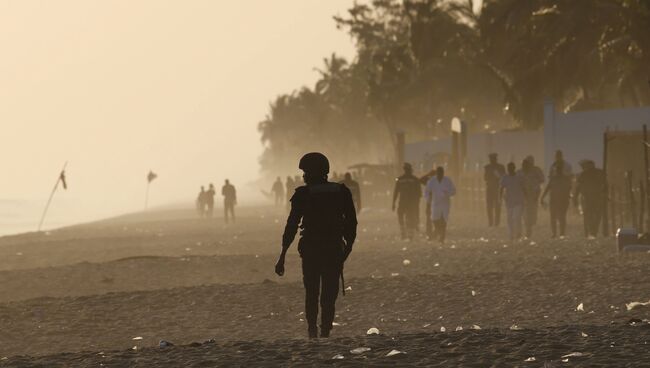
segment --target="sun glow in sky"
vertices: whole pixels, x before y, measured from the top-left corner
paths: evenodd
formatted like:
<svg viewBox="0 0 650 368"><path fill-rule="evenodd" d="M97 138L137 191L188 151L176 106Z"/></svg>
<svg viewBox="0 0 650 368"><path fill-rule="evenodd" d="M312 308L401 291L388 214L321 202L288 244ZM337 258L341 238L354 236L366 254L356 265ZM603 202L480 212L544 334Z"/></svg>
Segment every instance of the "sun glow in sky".
<svg viewBox="0 0 650 368"><path fill-rule="evenodd" d="M353 44L348 35L336 29L332 15L343 14L352 4L352 0L280 0L220 1L140 0L90 1L86 0L20 1L0 0L0 159L3 175L0 185L0 200L40 200L46 198L63 163L68 160L69 191L60 195L84 204L111 212L142 209L146 174L150 168L159 174L152 195L153 203L159 204L192 199L201 184L213 182L218 186L228 177L245 192L244 184L257 179L259 167L257 161L262 151L256 124L267 114L269 102L276 96L313 83L323 59L333 52L349 58L354 56Z"/></svg>

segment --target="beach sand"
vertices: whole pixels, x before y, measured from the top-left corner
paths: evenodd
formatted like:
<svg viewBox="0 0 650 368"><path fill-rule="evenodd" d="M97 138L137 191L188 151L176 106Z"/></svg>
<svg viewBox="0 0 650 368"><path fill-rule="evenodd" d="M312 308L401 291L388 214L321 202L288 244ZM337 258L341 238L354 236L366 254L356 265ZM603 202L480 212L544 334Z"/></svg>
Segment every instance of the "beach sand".
<svg viewBox="0 0 650 368"><path fill-rule="evenodd" d="M543 218L539 235L531 241L506 245L507 229L488 229L458 214L452 221L448 243L442 246L422 240L404 242L396 239L397 225L391 212L371 211L360 216L359 241L346 267L347 296L339 296L333 339L306 340L300 262L294 245L287 260L286 277L280 278L273 274L286 214L270 207L242 208L238 224L225 226L221 219L197 220L192 211L173 210L131 215L39 234L35 233L0 238L0 367L68 366L204 366L468 366L473 367L534 366L650 366L650 306L627 309L625 304L650 300L650 253L617 255L614 239L583 240L578 223L571 227L569 239L551 241ZM175 346L159 349L159 340L171 341ZM355 355L349 351L361 346L372 349ZM366 331L375 326L381 334L367 337ZM402 352L387 357L391 349Z"/></svg>

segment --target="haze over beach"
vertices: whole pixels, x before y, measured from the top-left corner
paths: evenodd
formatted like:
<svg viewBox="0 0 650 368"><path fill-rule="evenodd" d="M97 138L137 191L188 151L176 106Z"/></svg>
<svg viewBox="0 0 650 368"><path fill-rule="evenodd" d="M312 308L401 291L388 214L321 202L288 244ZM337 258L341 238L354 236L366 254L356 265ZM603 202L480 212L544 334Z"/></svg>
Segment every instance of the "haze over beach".
<svg viewBox="0 0 650 368"><path fill-rule="evenodd" d="M245 4L225 1L128 1L96 2L63 0L54 2L28 1L0 1L0 47L4 56L0 58L0 158L4 174L0 186L0 234L35 230L43 207L60 169L66 160L70 190L58 192L45 229L143 209L147 171L152 170L160 175L151 192L151 205L191 204L201 184L221 184L226 177L238 185L244 200L260 200L259 189L247 185L259 178L258 160L262 150L256 124L268 113L269 101L281 93L314 83L318 75L314 69L331 52L348 58L353 56L353 43L347 34L336 29L332 16L344 12L352 3L348 0L316 1L250 1Z"/></svg>
<svg viewBox="0 0 650 368"><path fill-rule="evenodd" d="M73 367L544 367L650 367L650 56L650 2L643 0L292 0L214 1L210 0L24 1L0 0L0 287L0 368Z"/></svg>

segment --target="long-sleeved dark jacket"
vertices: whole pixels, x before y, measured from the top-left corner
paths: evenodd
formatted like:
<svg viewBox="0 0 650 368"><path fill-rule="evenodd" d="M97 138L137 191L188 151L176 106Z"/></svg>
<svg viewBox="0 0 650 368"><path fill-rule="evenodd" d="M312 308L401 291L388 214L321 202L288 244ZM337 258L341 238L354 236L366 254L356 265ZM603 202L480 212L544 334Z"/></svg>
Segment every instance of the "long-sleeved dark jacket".
<svg viewBox="0 0 650 368"><path fill-rule="evenodd" d="M350 250L356 238L357 219L351 192L344 184L326 182L320 184L306 185L297 188L291 199L291 209L283 235L283 247L289 247L295 237L299 226L301 230L301 243L307 247L336 246L340 245L342 240L345 240L346 245Z"/></svg>

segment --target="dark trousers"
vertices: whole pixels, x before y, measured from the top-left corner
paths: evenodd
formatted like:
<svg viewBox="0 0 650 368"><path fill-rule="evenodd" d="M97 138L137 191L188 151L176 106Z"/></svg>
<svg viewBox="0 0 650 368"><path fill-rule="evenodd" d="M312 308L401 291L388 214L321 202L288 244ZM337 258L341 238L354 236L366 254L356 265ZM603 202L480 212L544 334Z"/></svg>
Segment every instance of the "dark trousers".
<svg viewBox="0 0 650 368"><path fill-rule="evenodd" d="M416 229L417 231L419 217L418 214L418 206L417 202L412 204L400 204L397 209L398 221L400 228L402 238L412 238Z"/></svg>
<svg viewBox="0 0 650 368"><path fill-rule="evenodd" d="M225 223L228 223L229 219L229 215L230 215L232 222L235 222L234 202L229 201L225 201L224 204L224 217Z"/></svg>
<svg viewBox="0 0 650 368"><path fill-rule="evenodd" d="M431 213L431 203L427 203L426 208L425 214L426 222L425 227L426 225L426 234L429 239L433 239L433 225Z"/></svg>
<svg viewBox="0 0 650 368"><path fill-rule="evenodd" d="M557 199L551 198L550 203L550 217L552 233L553 237L557 236L557 228L559 224L559 235L564 237L566 230L566 220L567 212L569 205L569 199L567 198Z"/></svg>
<svg viewBox="0 0 650 368"><path fill-rule="evenodd" d="M501 204L499 193L499 188L486 188L486 200L488 219L488 226L499 226L500 222Z"/></svg>
<svg viewBox="0 0 650 368"><path fill-rule="evenodd" d="M314 255L302 258L303 283L306 291L305 306L306 319L310 329L315 329L317 325L317 321L319 306L319 297L320 295L321 318L321 329L327 331L331 330L335 314L335 303L338 295L339 281L341 270L341 263L330 257L321 257Z"/></svg>
<svg viewBox="0 0 650 368"><path fill-rule="evenodd" d="M597 237L599 229L603 214L603 199L599 198L587 199L583 198L582 204L583 208L583 216L584 222L585 236L592 236Z"/></svg>
<svg viewBox="0 0 650 368"><path fill-rule="evenodd" d="M433 219L434 228L435 226L435 231L434 236L436 236L442 244L445 241L447 224L446 220L442 217L441 218L434 220Z"/></svg>

